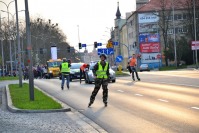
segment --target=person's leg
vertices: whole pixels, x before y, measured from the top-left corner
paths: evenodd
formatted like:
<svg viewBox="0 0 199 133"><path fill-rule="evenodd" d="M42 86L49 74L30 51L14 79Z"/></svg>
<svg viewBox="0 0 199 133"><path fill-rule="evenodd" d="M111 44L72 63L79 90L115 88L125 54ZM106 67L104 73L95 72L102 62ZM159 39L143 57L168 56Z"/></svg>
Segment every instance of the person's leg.
<svg viewBox="0 0 199 133"><path fill-rule="evenodd" d="M62 74L62 80L61 87L63 91L64 88L65 76L66 75Z"/></svg>
<svg viewBox="0 0 199 133"><path fill-rule="evenodd" d="M69 89L70 79L70 75L67 75L66 77L67 81L66 84L68 89Z"/></svg>
<svg viewBox="0 0 199 133"><path fill-rule="evenodd" d="M91 103L92 105L98 92L100 88L102 80L101 82L101 79L96 79L95 82L95 86L93 91L90 97L90 101L88 107L92 106L91 105Z"/></svg>
<svg viewBox="0 0 199 133"><path fill-rule="evenodd" d="M135 68L135 73L138 80L140 80L139 75L138 77L138 73Z"/></svg>
<svg viewBox="0 0 199 133"><path fill-rule="evenodd" d="M106 106L107 106L108 94L108 80L104 80L102 84L103 94L103 101L105 105Z"/></svg>
<svg viewBox="0 0 199 133"><path fill-rule="evenodd" d="M82 70L80 68L80 83L81 85L82 74Z"/></svg>
<svg viewBox="0 0 199 133"><path fill-rule="evenodd" d="M136 68L132 67L131 68L132 74L132 78L135 82L134 73L134 69Z"/></svg>

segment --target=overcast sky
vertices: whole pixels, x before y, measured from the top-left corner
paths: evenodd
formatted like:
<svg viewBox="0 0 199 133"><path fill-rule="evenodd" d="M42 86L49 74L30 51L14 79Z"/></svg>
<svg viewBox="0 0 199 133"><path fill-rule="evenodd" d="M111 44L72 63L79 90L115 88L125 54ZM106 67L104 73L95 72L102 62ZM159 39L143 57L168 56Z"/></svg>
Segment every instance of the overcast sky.
<svg viewBox="0 0 199 133"><path fill-rule="evenodd" d="M75 46L76 49L78 49L78 24L79 26L80 42L84 44L93 44L95 41L105 43L109 36L110 38L109 28L114 27L114 19L117 17L115 16L117 9L117 4L118 0L28 0L29 4L29 9L30 17L38 18L39 16L47 20L51 19L52 23L58 23L61 30L65 33L67 37L67 41L71 46ZM122 18L126 18L125 17L126 12L131 12L135 10L135 0L120 0L119 5ZM25 8L24 4L24 0L18 0L18 10L24 10ZM9 12L13 14L15 13L15 6L13 1L9 7ZM20 19L25 19L24 17L25 13L20 11L19 15ZM0 10L7 10L4 4L0 3ZM7 4L13 0L0 0ZM1 17L7 17L6 13L1 12ZM91 47L88 47L89 51L91 51Z"/></svg>

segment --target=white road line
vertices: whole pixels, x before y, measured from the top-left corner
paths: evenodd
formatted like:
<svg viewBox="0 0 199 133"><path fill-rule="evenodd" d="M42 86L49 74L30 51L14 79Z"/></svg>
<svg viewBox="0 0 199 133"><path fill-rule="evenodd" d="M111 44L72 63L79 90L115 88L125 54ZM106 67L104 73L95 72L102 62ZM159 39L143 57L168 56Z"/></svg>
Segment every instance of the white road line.
<svg viewBox="0 0 199 133"><path fill-rule="evenodd" d="M169 102L167 100L161 99L157 99L160 101L165 102Z"/></svg>
<svg viewBox="0 0 199 133"><path fill-rule="evenodd" d="M191 108L199 110L199 107L191 107Z"/></svg>
<svg viewBox="0 0 199 133"><path fill-rule="evenodd" d="M125 91L120 90L116 90L123 93Z"/></svg>
<svg viewBox="0 0 199 133"><path fill-rule="evenodd" d="M144 95L138 94L134 94L137 96L142 96Z"/></svg>

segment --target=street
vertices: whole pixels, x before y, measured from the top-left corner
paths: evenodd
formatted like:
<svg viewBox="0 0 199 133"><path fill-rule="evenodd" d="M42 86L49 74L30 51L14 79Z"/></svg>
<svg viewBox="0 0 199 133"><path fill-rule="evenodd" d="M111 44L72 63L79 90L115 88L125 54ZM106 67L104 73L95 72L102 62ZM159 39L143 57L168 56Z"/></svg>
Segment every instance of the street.
<svg viewBox="0 0 199 133"><path fill-rule="evenodd" d="M61 90L61 80L57 79L34 79L35 85L42 89L46 92L60 100L73 108L73 111L78 111L90 119L110 133L143 133L149 132L158 133L198 133L199 131L199 70L191 70L185 69L187 70L168 71L162 72L164 71L139 72L139 75L142 81L132 81L131 76L121 77L117 77L116 83L110 83L108 87L109 88L108 107L104 107L102 99L102 89L99 91L94 103L88 108L89 99L94 87L94 84L79 83L79 80L75 80L70 83L70 90L65 86L64 90Z"/></svg>

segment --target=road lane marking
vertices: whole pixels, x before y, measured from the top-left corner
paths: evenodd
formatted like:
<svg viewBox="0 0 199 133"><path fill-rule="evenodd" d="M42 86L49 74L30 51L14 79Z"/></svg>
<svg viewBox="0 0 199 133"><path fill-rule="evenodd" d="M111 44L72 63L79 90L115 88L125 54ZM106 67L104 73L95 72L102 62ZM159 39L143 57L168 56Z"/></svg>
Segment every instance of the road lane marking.
<svg viewBox="0 0 199 133"><path fill-rule="evenodd" d="M125 91L120 90L116 90L123 93Z"/></svg>
<svg viewBox="0 0 199 133"><path fill-rule="evenodd" d="M134 94L137 96L142 96L144 95L138 94Z"/></svg>
<svg viewBox="0 0 199 133"><path fill-rule="evenodd" d="M191 107L191 108L199 110L199 107Z"/></svg>
<svg viewBox="0 0 199 133"><path fill-rule="evenodd" d="M161 99L157 99L160 101L165 102L169 102L167 100Z"/></svg>

